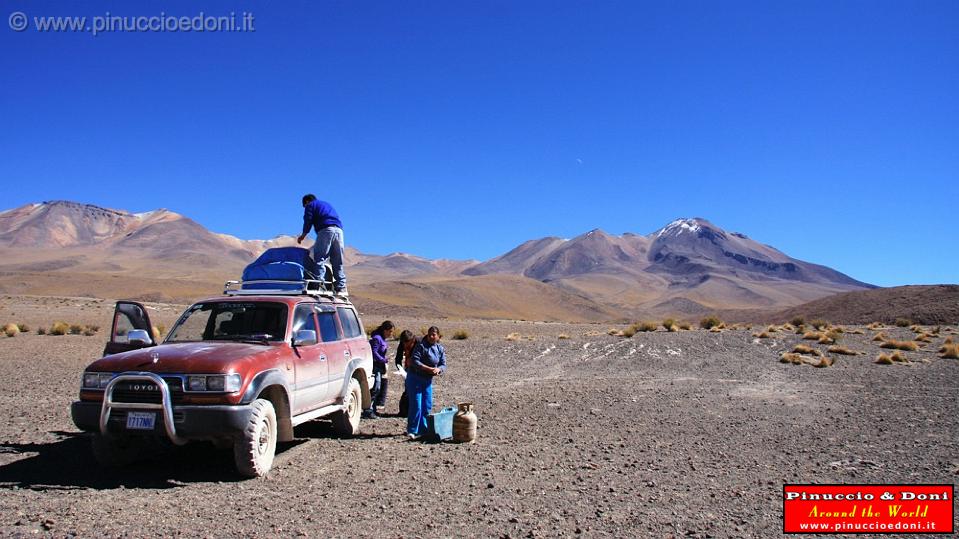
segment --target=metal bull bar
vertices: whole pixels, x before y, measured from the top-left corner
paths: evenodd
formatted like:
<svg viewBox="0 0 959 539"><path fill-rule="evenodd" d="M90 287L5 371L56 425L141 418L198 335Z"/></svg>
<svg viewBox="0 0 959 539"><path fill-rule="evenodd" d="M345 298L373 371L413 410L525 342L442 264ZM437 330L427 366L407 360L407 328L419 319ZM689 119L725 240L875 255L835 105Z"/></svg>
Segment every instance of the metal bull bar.
<svg viewBox="0 0 959 539"><path fill-rule="evenodd" d="M108 436L108 423L112 409L125 410L157 410L162 411L162 418L166 433L171 442L177 445L184 445L188 441L177 435L173 418L172 395L166 382L159 376L153 373L145 372L126 372L114 377L105 388L99 423L100 433ZM117 383L124 381L147 381L156 384L161 394L161 403L129 403L113 401L113 391Z"/></svg>

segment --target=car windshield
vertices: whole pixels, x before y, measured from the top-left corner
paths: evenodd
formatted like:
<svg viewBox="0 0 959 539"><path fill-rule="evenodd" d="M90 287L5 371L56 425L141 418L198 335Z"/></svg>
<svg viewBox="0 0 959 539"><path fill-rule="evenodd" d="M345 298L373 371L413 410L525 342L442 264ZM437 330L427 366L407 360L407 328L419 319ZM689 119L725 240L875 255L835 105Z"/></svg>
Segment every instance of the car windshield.
<svg viewBox="0 0 959 539"><path fill-rule="evenodd" d="M167 342L218 341L222 340L233 341L252 341L261 342L284 340L288 309L285 304L272 302L209 302L192 305L180 318L170 333Z"/></svg>

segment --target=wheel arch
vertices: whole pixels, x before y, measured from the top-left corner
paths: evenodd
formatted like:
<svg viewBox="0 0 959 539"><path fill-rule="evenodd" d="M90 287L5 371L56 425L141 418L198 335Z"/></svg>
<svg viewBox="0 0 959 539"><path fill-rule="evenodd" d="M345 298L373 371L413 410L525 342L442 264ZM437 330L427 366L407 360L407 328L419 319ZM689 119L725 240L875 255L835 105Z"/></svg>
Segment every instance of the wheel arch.
<svg viewBox="0 0 959 539"><path fill-rule="evenodd" d="M276 414L277 424L277 435L278 441L289 441L293 440L292 410L289 387L288 388L286 377L283 372L277 369L260 372L250 384L244 394L242 402L249 403L258 398L269 400L273 406Z"/></svg>

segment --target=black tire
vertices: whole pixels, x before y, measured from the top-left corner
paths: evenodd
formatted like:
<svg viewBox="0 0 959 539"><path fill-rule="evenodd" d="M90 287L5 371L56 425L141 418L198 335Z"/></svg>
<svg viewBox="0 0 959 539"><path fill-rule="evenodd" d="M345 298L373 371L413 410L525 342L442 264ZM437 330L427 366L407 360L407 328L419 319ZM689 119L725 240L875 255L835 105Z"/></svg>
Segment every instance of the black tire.
<svg viewBox="0 0 959 539"><path fill-rule="evenodd" d="M271 402L265 399L257 399L252 404L253 412L241 436L235 440L233 445L235 464L239 473L247 477L261 477L266 475L271 468L274 460L277 438L277 423L275 410Z"/></svg>
<svg viewBox="0 0 959 539"><path fill-rule="evenodd" d="M142 444L135 443L135 441L128 438L106 436L99 434L94 434L92 440L92 451L95 459L101 466L108 467L120 467L128 465L136 461L140 455Z"/></svg>
<svg viewBox="0 0 959 539"><path fill-rule="evenodd" d="M359 434L359 427L362 410L362 396L360 384L356 379L351 379L350 384L350 390L344 403L344 409L331 415L334 430L338 435L345 436L351 436Z"/></svg>

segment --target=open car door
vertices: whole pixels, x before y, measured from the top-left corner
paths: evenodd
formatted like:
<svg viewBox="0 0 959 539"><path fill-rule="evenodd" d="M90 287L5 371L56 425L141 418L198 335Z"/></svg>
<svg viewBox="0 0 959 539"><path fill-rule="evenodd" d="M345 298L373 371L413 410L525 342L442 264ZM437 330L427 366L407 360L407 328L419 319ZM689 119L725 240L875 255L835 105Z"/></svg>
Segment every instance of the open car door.
<svg viewBox="0 0 959 539"><path fill-rule="evenodd" d="M118 301L115 307L110 340L104 348L104 356L108 355L156 345L152 326L146 308L140 303L128 301Z"/></svg>

